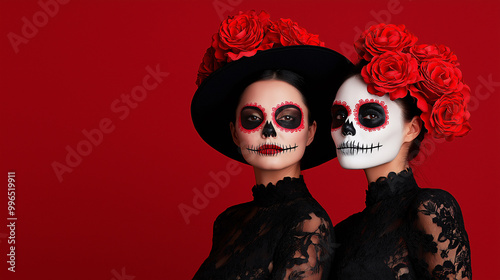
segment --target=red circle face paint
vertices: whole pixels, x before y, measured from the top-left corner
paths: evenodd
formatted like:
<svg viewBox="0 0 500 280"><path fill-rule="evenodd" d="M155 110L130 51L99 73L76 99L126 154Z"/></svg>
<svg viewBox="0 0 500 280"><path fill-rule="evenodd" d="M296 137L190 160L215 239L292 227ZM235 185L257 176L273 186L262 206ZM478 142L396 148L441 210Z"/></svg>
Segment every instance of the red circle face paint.
<svg viewBox="0 0 500 280"><path fill-rule="evenodd" d="M345 101L336 100L333 104L331 109L332 117L332 125L331 130L334 131L342 127L346 120L351 114L351 110L350 108Z"/></svg>
<svg viewBox="0 0 500 280"><path fill-rule="evenodd" d="M252 133L257 131L263 126L266 116L265 109L260 105L256 103L249 103L244 105L240 112L240 116L238 122L240 130L246 133Z"/></svg>
<svg viewBox="0 0 500 280"><path fill-rule="evenodd" d="M285 101L272 108L272 117L273 121L277 128L281 130L281 131L293 133L294 132L298 132L304 129L304 115L301 107L297 104L289 101Z"/></svg>
<svg viewBox="0 0 500 280"><path fill-rule="evenodd" d="M380 130L386 127L389 122L389 114L387 106L384 101L373 99L360 99L356 105L354 111L354 117L357 124L363 129L370 132Z"/></svg>

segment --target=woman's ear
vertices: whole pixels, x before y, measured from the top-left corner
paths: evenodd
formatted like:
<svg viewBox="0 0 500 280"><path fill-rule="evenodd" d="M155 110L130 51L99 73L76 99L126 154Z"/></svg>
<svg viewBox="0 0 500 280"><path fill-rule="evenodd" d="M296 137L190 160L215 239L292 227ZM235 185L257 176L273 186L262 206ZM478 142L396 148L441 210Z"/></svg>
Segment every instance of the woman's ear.
<svg viewBox="0 0 500 280"><path fill-rule="evenodd" d="M317 127L316 121L312 121L314 122L308 127L308 138L306 146L308 146L314 139L314 137Z"/></svg>
<svg viewBox="0 0 500 280"><path fill-rule="evenodd" d="M420 133L422 129L422 124L423 124L421 119L419 116L415 116L410 122L406 124L406 132L404 136L404 142L412 142Z"/></svg>
<svg viewBox="0 0 500 280"><path fill-rule="evenodd" d="M235 126L234 126L233 122L230 122L230 129L233 141L236 145L237 146L239 147L240 146L239 143L240 143L237 135Z"/></svg>

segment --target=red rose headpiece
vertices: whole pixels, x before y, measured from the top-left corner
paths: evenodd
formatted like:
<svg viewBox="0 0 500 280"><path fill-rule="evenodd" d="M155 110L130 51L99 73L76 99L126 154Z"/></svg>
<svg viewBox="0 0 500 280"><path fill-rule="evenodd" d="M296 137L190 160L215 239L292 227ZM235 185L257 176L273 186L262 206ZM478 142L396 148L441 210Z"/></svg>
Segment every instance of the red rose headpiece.
<svg viewBox="0 0 500 280"><path fill-rule="evenodd" d="M365 60L367 63L360 72L368 87L368 92L380 96L388 93L391 100L405 97L408 93L416 99L418 108L422 111L421 118L430 134L437 138L444 138L449 141L458 136L465 136L471 128L468 120L470 116L467 107L470 97L470 89L463 81L462 73L459 69L456 55L447 47L443 45L415 45L417 37L408 31L404 25L380 24L372 26L366 30L354 44L360 59Z"/></svg>
<svg viewBox="0 0 500 280"><path fill-rule="evenodd" d="M229 17L220 24L219 31L212 36L212 46L207 49L199 68L196 83L198 87L206 77L219 68L230 62L235 61L243 57L250 57L254 55L259 51L286 46L303 45L324 46L324 43L319 40L317 35L309 33L295 22L289 19L280 19L275 22L271 21L268 13L262 11L258 14L252 10L245 12L241 12L237 15Z"/></svg>
<svg viewBox="0 0 500 280"><path fill-rule="evenodd" d="M234 121L236 107L235 102L249 81L264 70L289 70L299 75L304 79L306 88L302 94L307 100L308 107L318 127L313 141L307 148L301 161L301 170L319 165L335 157L335 148L329 130L331 121L330 108L334 95L353 66L351 62L339 53L324 47L324 43L319 40L317 35L309 33L295 22L289 19L270 20L270 15L264 12L247 11L230 17L222 22L217 33L212 36L212 44L207 50L199 67L196 83L198 87L191 103L191 117L196 130L205 142L221 153L233 159L246 163L243 157L237 150L233 142L229 128L229 123Z"/></svg>

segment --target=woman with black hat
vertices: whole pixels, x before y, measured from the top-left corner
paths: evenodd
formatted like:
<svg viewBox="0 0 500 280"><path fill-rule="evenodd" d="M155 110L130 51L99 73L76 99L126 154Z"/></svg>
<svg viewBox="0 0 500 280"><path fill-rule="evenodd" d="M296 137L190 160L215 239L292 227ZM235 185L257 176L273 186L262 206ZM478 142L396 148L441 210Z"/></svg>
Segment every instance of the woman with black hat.
<svg viewBox="0 0 500 280"><path fill-rule="evenodd" d="M205 142L228 157L252 165L255 176L255 185L252 190L254 201L233 206L220 214L214 224L212 248L208 257L195 275L193 279L326 279L333 253L333 235L331 222L325 211L311 195L304 182L300 171L321 164L333 158L335 153L329 131L329 105L333 100L330 92L335 92L351 63L334 51L324 48L317 35L310 34L289 19L283 19L273 22L265 12L257 13L250 11L227 19L221 25L219 32L214 35L212 45L207 51L200 67L197 83L199 87L193 99L191 109L193 122L196 129Z"/></svg>
<svg viewBox="0 0 500 280"><path fill-rule="evenodd" d="M354 44L361 60L357 71L342 84L333 103L332 110L333 119L331 133L336 146L339 162L345 169L364 169L369 186L366 195L366 208L361 212L351 216L335 226L335 232L339 246L335 256L332 279L472 279L469 241L460 208L453 196L444 190L420 188L415 181L409 162L418 155L419 145L425 134L450 141L457 137L466 135L470 129L467 105L471 91L463 81L455 54L448 47L441 45L416 44L417 38L402 25L381 24L370 27Z"/></svg>

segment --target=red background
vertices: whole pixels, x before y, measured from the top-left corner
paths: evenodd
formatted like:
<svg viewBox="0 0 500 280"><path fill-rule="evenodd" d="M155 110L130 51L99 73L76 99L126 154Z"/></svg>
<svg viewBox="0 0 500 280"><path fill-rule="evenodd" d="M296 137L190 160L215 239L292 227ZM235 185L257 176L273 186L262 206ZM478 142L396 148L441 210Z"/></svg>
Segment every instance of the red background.
<svg viewBox="0 0 500 280"><path fill-rule="evenodd" d="M195 132L190 119L190 100L196 89L195 82L198 65L221 20L213 4L226 5L223 16L247 9L266 10L273 19L290 17L310 32L319 34L326 45L352 58L352 44L359 30L374 21L403 23L418 36L420 43L440 43L450 46L458 56L466 83L473 89L472 132L466 137L450 143L427 143L424 163L414 168L419 184L423 187L442 188L452 193L461 205L471 245L474 279L491 279L496 277L499 219L497 171L500 153L496 142L500 135L496 118L499 104L500 78L498 49L500 1L416 0L299 1L283 0L262 1L244 0L172 1L73 1L59 5L57 12L45 22L38 1L2 0L0 4L0 123L1 158L0 203L0 279L190 279L207 255L211 244L211 227L216 216L229 206L251 200L252 169L238 163L239 174L230 176L230 182L185 221L179 209L181 204L193 207L194 189L202 191L205 185L215 180L208 174L225 170L229 160L206 145ZM362 171L345 171L334 161L304 172L310 190L336 223L363 208L366 183ZM114 131L103 134L103 141L59 180L51 165L55 162L66 164L67 146L73 148L86 139L82 131L96 129L104 118L109 118ZM144 68L157 66L169 75L125 116L109 106L123 94L129 95L148 73ZM16 214L18 218L16 230L16 273L7 272L7 171L16 171ZM33 15L38 15L38 31L15 49L8 36L23 35L24 17L33 24Z"/></svg>

